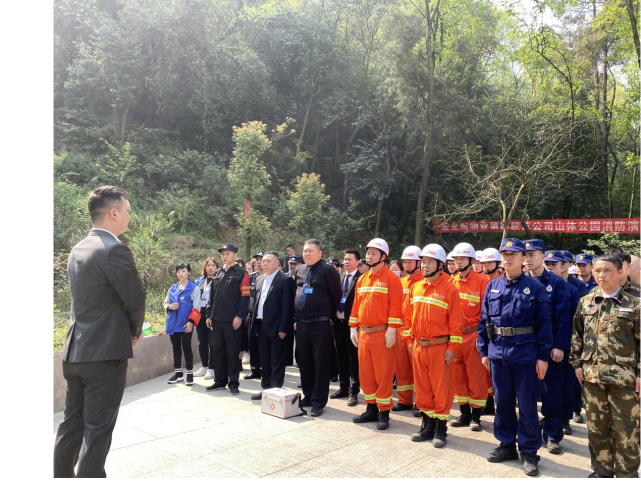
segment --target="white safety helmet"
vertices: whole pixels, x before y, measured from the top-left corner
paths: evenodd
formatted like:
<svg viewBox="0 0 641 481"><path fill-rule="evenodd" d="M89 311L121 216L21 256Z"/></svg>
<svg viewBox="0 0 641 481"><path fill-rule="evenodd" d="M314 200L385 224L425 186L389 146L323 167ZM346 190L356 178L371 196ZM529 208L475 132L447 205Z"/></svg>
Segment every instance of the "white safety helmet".
<svg viewBox="0 0 641 481"><path fill-rule="evenodd" d="M571 265L568 269L568 274L577 275L578 275L578 271L576 266L575 265Z"/></svg>
<svg viewBox="0 0 641 481"><path fill-rule="evenodd" d="M380 238L374 238L367 244L366 248L370 248L370 247L379 249L383 252L388 256L389 256L389 249L388 245L386 241Z"/></svg>
<svg viewBox="0 0 641 481"><path fill-rule="evenodd" d="M483 257L481 261L482 262L501 262L501 256L498 250L494 248L488 248L483 251Z"/></svg>
<svg viewBox="0 0 641 481"><path fill-rule="evenodd" d="M446 260L450 261L454 261L453 254L451 251L448 255L447 253Z"/></svg>
<svg viewBox="0 0 641 481"><path fill-rule="evenodd" d="M463 257L468 257L476 260L476 254L475 250L471 244L467 243L458 243L450 254L454 257L460 256Z"/></svg>
<svg viewBox="0 0 641 481"><path fill-rule="evenodd" d="M436 244L427 244L421 252L421 257L430 257L435 259L444 263L446 262L446 253L444 249L440 245Z"/></svg>
<svg viewBox="0 0 641 481"><path fill-rule="evenodd" d="M480 262L481 260L484 256L484 251L482 250L479 250L475 251L475 258Z"/></svg>
<svg viewBox="0 0 641 481"><path fill-rule="evenodd" d="M401 259L402 260L413 260L420 261L421 259L421 251L420 247L412 245L407 247L406 247L402 254Z"/></svg>

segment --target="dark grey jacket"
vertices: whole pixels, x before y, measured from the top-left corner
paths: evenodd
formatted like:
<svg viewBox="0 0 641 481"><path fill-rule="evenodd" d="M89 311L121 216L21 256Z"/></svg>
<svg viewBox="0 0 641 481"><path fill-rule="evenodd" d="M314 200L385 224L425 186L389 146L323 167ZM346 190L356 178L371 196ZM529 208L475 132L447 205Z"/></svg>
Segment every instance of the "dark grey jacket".
<svg viewBox="0 0 641 481"><path fill-rule="evenodd" d="M92 362L133 358L131 338L141 335L145 312L145 297L130 248L118 242L109 232L92 230L87 237L74 246L70 254L67 268L72 302L70 323L63 351L63 360L70 362Z"/></svg>

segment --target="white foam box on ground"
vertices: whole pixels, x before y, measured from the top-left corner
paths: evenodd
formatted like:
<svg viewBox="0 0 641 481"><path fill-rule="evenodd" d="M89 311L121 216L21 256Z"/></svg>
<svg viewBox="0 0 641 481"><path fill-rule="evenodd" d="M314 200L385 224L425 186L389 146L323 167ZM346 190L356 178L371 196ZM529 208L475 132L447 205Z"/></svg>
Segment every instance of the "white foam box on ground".
<svg viewBox="0 0 641 481"><path fill-rule="evenodd" d="M295 391L279 388L271 388L262 391L261 408L262 413L269 414L284 419L298 415L299 409L299 399L295 399L299 393Z"/></svg>

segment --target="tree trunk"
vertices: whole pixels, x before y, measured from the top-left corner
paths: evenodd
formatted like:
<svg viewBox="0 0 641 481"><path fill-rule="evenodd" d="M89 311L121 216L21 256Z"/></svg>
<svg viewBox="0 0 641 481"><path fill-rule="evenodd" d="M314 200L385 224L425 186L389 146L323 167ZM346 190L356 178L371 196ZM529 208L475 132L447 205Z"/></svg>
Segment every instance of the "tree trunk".
<svg viewBox="0 0 641 481"><path fill-rule="evenodd" d="M251 237L249 234L246 239L245 248L245 260L247 261L251 259L251 245L252 245L251 241Z"/></svg>
<svg viewBox="0 0 641 481"><path fill-rule="evenodd" d="M309 117L313 102L314 98L318 92L310 93L310 97L308 102L301 132L298 140L296 143L296 155L299 153L304 136L307 124L308 124Z"/></svg>
<svg viewBox="0 0 641 481"><path fill-rule="evenodd" d="M376 213L376 223L374 237L377 238L379 234L380 223L382 207L383 205L384 199L381 199L378 204L377 206Z"/></svg>
<svg viewBox="0 0 641 481"><path fill-rule="evenodd" d="M639 38L639 33L637 27L637 22L635 16L634 8L633 4L633 0L626 0L626 6L627 10L630 20L632 33L636 51L637 57L638 66L641 66L641 46Z"/></svg>
<svg viewBox="0 0 641 481"><path fill-rule="evenodd" d="M638 165L639 164L635 163L633 171L632 180L631 196L630 200L629 213L628 218L632 218L634 202L635 192L635 182Z"/></svg>
<svg viewBox="0 0 641 481"><path fill-rule="evenodd" d="M127 102L123 113L121 117L120 128L120 143L124 143L125 134L126 128L126 124L130 106L129 102Z"/></svg>
<svg viewBox="0 0 641 481"><path fill-rule="evenodd" d="M319 118L317 123L315 135L314 145L312 159L311 164L310 173L315 173L318 149L320 134L321 126L321 122L320 118Z"/></svg>
<svg viewBox="0 0 641 481"><path fill-rule="evenodd" d="M415 230L415 245L420 245L422 236L422 228L425 221L423 209L425 204L426 194L429 178L431 159L432 138L434 127L434 83L435 71L434 58L432 44L433 29L432 18L432 12L430 9L430 0L425 0L426 14L426 30L425 34L426 48L426 56L428 64L428 78L427 123L425 135L425 141L423 150L421 183L417 203L416 221ZM438 11L440 0L437 0L434 8L434 12Z"/></svg>
<svg viewBox="0 0 641 481"><path fill-rule="evenodd" d="M503 232L503 239L507 238L509 231L509 225L515 213L521 196L526 186L523 181L516 195L510 210L506 215L507 209L506 211L505 206L502 202L504 219L503 220L504 225Z"/></svg>
<svg viewBox="0 0 641 481"><path fill-rule="evenodd" d="M403 212L400 226L397 231L397 242L400 244L403 240L408 223L409 219L410 209L410 202L409 198L411 194L415 191L417 179L416 176L412 176L412 183L409 189L404 189L403 200Z"/></svg>

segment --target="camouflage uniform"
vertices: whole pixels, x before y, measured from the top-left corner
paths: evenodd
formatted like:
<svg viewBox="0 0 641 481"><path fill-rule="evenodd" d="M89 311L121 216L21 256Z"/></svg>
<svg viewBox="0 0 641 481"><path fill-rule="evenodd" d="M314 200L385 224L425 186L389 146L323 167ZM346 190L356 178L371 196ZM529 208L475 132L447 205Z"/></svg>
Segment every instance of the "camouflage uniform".
<svg viewBox="0 0 641 481"><path fill-rule="evenodd" d="M606 299L598 286L581 299L574 319L570 362L575 369L582 368L584 373L583 401L586 411L589 447L593 470L602 476L637 477L640 463L639 451L640 445L639 434L640 405L635 393L635 383L640 374L640 359L639 355L640 339L639 321L640 315L640 301L622 289L613 297Z"/></svg>
<svg viewBox="0 0 641 481"><path fill-rule="evenodd" d="M622 286L623 290L629 294L630 294L638 299L641 297L641 286L638 284L634 282L628 277L626 283Z"/></svg>

